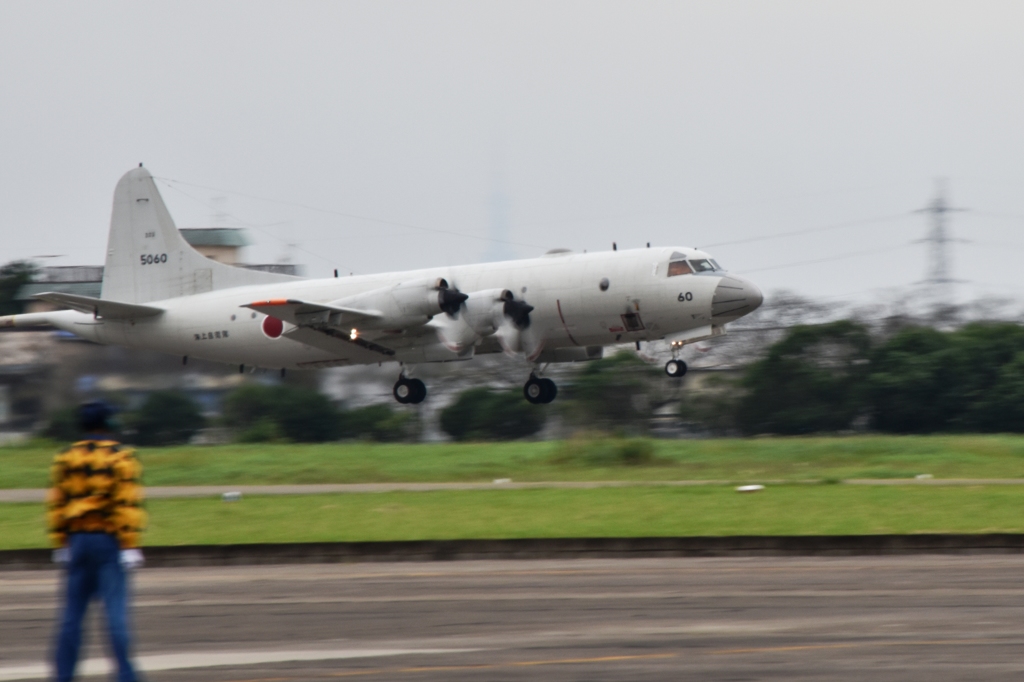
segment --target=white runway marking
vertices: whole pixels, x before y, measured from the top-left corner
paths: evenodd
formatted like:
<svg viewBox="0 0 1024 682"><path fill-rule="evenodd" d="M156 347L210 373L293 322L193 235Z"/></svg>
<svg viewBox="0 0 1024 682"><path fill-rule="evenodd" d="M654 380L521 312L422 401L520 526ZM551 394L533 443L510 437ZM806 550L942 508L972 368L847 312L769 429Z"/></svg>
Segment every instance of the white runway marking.
<svg viewBox="0 0 1024 682"><path fill-rule="evenodd" d="M344 649L338 650L241 651L225 652L199 652L143 655L135 658L135 665L141 672L151 672L223 666L240 666L273 663L332 660L428 654L465 653L478 649ZM18 665L0 666L0 682L46 679L52 677L50 664L29 663ZM77 677L108 675L114 668L112 662L103 658L91 658L79 663Z"/></svg>

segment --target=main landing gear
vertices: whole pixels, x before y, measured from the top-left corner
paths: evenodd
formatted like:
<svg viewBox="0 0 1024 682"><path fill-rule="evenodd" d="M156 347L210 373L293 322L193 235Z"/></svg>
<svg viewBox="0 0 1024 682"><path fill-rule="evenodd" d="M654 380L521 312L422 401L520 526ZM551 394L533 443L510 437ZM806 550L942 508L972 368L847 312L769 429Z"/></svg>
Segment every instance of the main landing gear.
<svg viewBox="0 0 1024 682"><path fill-rule="evenodd" d="M539 378L532 374L526 383L523 390L526 400L533 404L546 404L552 402L557 395L557 386L551 379L543 378Z"/></svg>
<svg viewBox="0 0 1024 682"><path fill-rule="evenodd" d="M665 372L669 377L676 378L681 378L687 373L687 365L683 360L673 359L666 363L665 368Z"/></svg>
<svg viewBox="0 0 1024 682"><path fill-rule="evenodd" d="M398 402L404 404L416 404L420 403L425 399L427 392L426 386L421 380L413 378L411 379L402 375L395 384L393 390L393 395Z"/></svg>

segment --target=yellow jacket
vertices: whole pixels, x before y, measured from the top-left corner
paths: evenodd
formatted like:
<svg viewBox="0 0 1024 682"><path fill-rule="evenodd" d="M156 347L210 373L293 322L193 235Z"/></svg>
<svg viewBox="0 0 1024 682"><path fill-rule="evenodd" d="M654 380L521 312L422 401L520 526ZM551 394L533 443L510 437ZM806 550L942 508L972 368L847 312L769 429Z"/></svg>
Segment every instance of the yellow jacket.
<svg viewBox="0 0 1024 682"><path fill-rule="evenodd" d="M122 549L138 547L140 533L146 522L146 514L142 507L143 490L140 482L142 467L132 448L123 448L119 443L109 440L82 440L56 456L51 469L52 486L48 498L48 525L50 541L55 548L66 545L68 532L103 532L116 535Z"/></svg>

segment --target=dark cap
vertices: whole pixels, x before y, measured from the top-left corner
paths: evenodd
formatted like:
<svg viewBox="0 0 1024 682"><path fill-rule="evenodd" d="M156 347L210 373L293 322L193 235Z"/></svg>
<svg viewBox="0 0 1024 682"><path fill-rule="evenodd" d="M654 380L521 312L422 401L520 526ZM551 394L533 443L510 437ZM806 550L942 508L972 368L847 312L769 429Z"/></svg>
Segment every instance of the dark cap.
<svg viewBox="0 0 1024 682"><path fill-rule="evenodd" d="M80 404L77 410L78 427L84 432L106 431L110 429L109 422L110 418L114 415L115 411L110 405L103 401L91 401Z"/></svg>

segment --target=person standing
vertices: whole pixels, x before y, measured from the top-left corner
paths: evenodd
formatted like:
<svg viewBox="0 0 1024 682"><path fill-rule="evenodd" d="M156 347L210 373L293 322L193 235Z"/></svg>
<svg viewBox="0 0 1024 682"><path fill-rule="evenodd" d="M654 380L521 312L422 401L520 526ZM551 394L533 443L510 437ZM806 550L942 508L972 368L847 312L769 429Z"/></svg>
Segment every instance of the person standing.
<svg viewBox="0 0 1024 682"><path fill-rule="evenodd" d="M128 572L144 563L138 540L147 518L142 506L141 466L134 450L122 446L111 435L110 420L114 412L106 403L97 401L82 404L77 411L78 425L86 436L55 457L51 470L52 486L48 499L48 526L54 561L66 567L65 596L55 654L56 680L68 682L74 677L82 636L82 621L90 602L98 596L104 604L112 650L117 663L119 682L136 682L137 678L130 657L130 639L128 615Z"/></svg>

